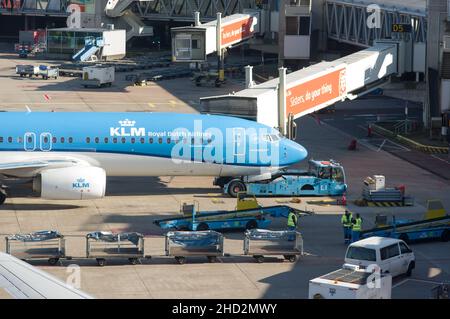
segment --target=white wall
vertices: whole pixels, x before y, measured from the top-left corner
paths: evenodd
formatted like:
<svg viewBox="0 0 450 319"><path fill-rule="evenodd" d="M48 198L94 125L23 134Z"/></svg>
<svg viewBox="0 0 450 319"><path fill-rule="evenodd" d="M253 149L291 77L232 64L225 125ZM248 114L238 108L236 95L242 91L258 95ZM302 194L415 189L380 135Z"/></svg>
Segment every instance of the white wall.
<svg viewBox="0 0 450 319"><path fill-rule="evenodd" d="M442 79L441 82L441 108L442 112L446 110L450 110L450 80L448 79Z"/></svg>
<svg viewBox="0 0 450 319"><path fill-rule="evenodd" d="M310 55L310 36L306 36L286 35L284 43L284 54L285 58L302 59L309 59Z"/></svg>
<svg viewBox="0 0 450 319"><path fill-rule="evenodd" d="M109 30L103 32L104 45L102 54L106 57L111 56L118 56L126 54L126 30L119 29L117 30Z"/></svg>
<svg viewBox="0 0 450 319"><path fill-rule="evenodd" d="M272 90L258 96L257 105L257 122L267 125L270 127L278 127L278 107L277 109L278 101L278 92L276 88Z"/></svg>

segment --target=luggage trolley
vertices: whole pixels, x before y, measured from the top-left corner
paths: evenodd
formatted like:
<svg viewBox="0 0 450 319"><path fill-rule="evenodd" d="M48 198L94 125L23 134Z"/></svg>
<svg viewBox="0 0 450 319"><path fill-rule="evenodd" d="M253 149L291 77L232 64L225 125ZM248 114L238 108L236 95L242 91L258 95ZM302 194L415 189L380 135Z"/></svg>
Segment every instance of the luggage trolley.
<svg viewBox="0 0 450 319"><path fill-rule="evenodd" d="M291 262L295 261L299 255L303 255L303 240L301 234L296 231L274 231L262 229L254 229L245 231L244 246L244 255L252 255L258 263L262 263L264 260L264 256L269 255L280 255Z"/></svg>
<svg viewBox="0 0 450 319"><path fill-rule="evenodd" d="M106 266L106 259L128 259L131 264L135 265L139 262L141 258L145 258L144 251L144 237L142 234L133 232L127 233L114 234L110 232L94 232L86 234L86 258L95 258L99 266Z"/></svg>
<svg viewBox="0 0 450 319"><path fill-rule="evenodd" d="M65 258L70 260L72 258L65 256L65 240L63 235L56 231L51 230L49 231L43 231L27 234L17 234L5 237L6 243L6 253L14 256L19 259L26 260L47 259L50 265L56 265L60 258Z"/></svg>
<svg viewBox="0 0 450 319"><path fill-rule="evenodd" d="M179 264L184 264L186 260L186 257L195 256L206 256L211 263L216 262L218 256L224 256L224 238L222 234L215 231L171 231L166 234L165 238L165 248L166 256L173 256Z"/></svg>

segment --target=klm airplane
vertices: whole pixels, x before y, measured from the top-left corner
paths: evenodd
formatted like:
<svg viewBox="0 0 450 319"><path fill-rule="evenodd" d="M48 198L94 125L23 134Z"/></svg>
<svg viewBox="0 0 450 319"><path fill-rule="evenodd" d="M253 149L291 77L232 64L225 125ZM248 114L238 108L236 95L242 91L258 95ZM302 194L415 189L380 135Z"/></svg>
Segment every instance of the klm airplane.
<svg viewBox="0 0 450 319"><path fill-rule="evenodd" d="M157 113L81 113L29 112L2 112L0 116L0 181L6 183L10 178L32 180L33 190L45 199L91 199L104 197L106 185L106 176L177 176L181 175L214 176L256 176L269 173L303 160L307 155L307 151L300 145L282 136L277 130L255 122L233 117L193 114ZM0 205L6 200L6 191L0 188Z"/></svg>

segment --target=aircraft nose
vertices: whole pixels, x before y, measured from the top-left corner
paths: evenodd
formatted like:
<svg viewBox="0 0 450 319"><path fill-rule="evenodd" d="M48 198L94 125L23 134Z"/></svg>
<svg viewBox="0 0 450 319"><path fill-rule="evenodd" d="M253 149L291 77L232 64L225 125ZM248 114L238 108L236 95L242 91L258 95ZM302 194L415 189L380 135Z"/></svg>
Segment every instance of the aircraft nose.
<svg viewBox="0 0 450 319"><path fill-rule="evenodd" d="M286 139L285 143L286 151L286 158L283 160L287 163L284 165L289 165L297 163L303 160L307 157L308 153L306 149L301 145L293 141Z"/></svg>

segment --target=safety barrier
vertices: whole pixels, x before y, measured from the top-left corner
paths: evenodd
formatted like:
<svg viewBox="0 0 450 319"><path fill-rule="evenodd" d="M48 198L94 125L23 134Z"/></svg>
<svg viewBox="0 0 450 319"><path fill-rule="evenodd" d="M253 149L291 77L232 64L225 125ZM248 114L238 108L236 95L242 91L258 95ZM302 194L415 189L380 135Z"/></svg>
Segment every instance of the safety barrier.
<svg viewBox="0 0 450 319"><path fill-rule="evenodd" d="M449 154L449 147L443 147L427 145L422 144L398 134L393 133L393 132L378 125L372 123L372 129L376 132L384 136L392 138L399 142L419 151L427 153L436 154Z"/></svg>

